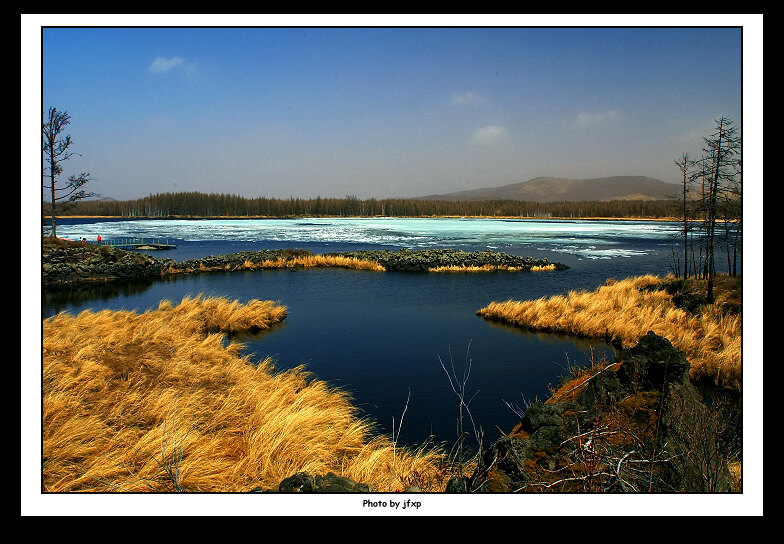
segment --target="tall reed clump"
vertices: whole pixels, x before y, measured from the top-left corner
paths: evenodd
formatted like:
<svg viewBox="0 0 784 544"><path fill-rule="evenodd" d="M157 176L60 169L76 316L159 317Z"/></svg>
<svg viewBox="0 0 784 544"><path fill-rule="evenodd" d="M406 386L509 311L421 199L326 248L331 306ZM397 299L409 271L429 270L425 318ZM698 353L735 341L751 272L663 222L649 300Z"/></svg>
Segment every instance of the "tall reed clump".
<svg viewBox="0 0 784 544"><path fill-rule="evenodd" d="M640 337L651 330L669 340L677 348L685 352L691 364L692 378L711 378L718 384L739 390L741 386L741 314L724 313L717 305L705 305L700 314L691 314L675 305L671 295L664 290L652 288L662 283L662 279L651 274L617 281L610 280L593 292L571 291L567 294L527 301L493 302L476 313L487 319L496 319L531 329L555 332L562 332L621 343L627 347L634 345Z"/></svg>
<svg viewBox="0 0 784 544"><path fill-rule="evenodd" d="M246 260L241 267L246 270L263 269L286 268L304 268L335 267L361 270L382 271L386 270L382 265L377 262L338 255L305 255L288 258L278 258L273 260L269 259L258 263Z"/></svg>
<svg viewBox="0 0 784 544"><path fill-rule="evenodd" d="M62 313L43 321L42 416L42 470L44 492L93 491L204 491L209 492L248 491L254 488L276 489L281 480L301 470L320 475L331 471L382 490L400 491L410 475L431 473L440 455L433 451L401 449L384 436L372 436L372 423L359 417L347 394L315 379L301 367L277 373L270 358L255 364L240 354L241 344L227 341L226 333L254 328L265 330L286 317L286 309L268 301L239 302L199 295L174 306L168 300L142 314L126 311L85 311L76 316Z"/></svg>

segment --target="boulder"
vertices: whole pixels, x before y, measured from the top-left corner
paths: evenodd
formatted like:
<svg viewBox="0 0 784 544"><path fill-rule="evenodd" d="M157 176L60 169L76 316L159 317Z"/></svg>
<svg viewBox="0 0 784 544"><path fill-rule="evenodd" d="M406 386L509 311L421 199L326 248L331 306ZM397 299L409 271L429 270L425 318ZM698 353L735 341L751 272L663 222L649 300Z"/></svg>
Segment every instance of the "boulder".
<svg viewBox="0 0 784 544"><path fill-rule="evenodd" d="M282 493L349 493L372 492L372 487L367 484L358 483L348 478L337 475L330 471L325 475L317 475L314 477L306 472L298 472L286 478L280 482L278 489ZM266 491L261 488L257 488L252 491Z"/></svg>
<svg viewBox="0 0 784 544"><path fill-rule="evenodd" d="M300 472L284 479L279 485L278 491L285 493L310 493L314 491L315 485L314 478L309 474L305 472Z"/></svg>
<svg viewBox="0 0 784 544"><path fill-rule="evenodd" d="M332 472L328 472L325 476L317 475L315 478L315 487L314 492L319 493L347 493L368 492L373 491L369 485L355 482L348 478L336 475Z"/></svg>

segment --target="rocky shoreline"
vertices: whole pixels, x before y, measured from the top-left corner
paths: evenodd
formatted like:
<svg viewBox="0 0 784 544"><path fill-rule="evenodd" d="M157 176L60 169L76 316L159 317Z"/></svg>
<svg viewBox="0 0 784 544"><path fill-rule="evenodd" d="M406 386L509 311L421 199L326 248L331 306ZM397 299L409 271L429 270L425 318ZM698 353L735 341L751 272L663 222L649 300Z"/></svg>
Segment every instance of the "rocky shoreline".
<svg viewBox="0 0 784 544"><path fill-rule="evenodd" d="M168 266L176 262L171 259L158 259L143 253L127 251L106 246L99 246L84 242L72 242L44 238L42 246L42 284L44 288L79 284L83 283L160 277Z"/></svg>
<svg viewBox="0 0 784 544"><path fill-rule="evenodd" d="M347 257L375 261L385 267L387 271L426 272L431 268L448 267L473 267L480 268L485 266L529 271L537 267L544 268L549 266L556 270L563 270L569 267L560 263L552 263L545 259L536 259L488 250L473 252L451 249L416 250L402 249L397 251L385 250L363 250L339 254Z"/></svg>
<svg viewBox="0 0 784 544"><path fill-rule="evenodd" d="M484 452L478 466L470 478L452 483L454 490L488 492L657 492L736 492L728 461L740 450L740 412L726 396L715 391L706 395L689 378L690 365L684 353L674 348L668 340L649 331L634 347L618 351L613 360L579 372L577 376L563 379L549 400L529 406L514 429L507 434L499 430L501 437Z"/></svg>
<svg viewBox="0 0 784 544"><path fill-rule="evenodd" d="M247 251L237 253L176 261L170 258L156 258L144 253L86 243L44 239L42 250L42 282L44 289L90 282L137 279L162 277L168 274L199 273L214 271L232 271L261 264L266 261L285 260L312 255L307 250L291 249ZM384 250L366 250L344 253L331 253L326 256L341 256L379 262L387 271L404 272L427 272L430 268L445 267L489 267L527 271L540 267L561 270L569 267L559 263L551 263L544 259L536 259L491 251L469 252L454 249L414 250L403 249L398 251Z"/></svg>

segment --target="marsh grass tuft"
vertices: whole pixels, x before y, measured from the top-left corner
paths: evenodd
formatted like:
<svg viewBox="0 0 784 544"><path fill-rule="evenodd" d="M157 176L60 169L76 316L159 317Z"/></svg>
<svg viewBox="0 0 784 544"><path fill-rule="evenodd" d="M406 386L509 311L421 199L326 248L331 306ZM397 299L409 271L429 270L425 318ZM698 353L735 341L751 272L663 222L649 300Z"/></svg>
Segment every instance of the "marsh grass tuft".
<svg viewBox="0 0 784 544"><path fill-rule="evenodd" d="M442 273L447 272L497 272L541 271L556 270L556 264L542 265L534 265L530 267L520 267L501 264L501 265L486 264L482 265L469 265L461 264L459 265L447 265L432 267L428 268L428 272Z"/></svg>
<svg viewBox="0 0 784 544"><path fill-rule="evenodd" d="M361 270L380 271L385 271L385 268L377 262L373 261L337 255L297 255L299 256L279 257L275 259L268 259L258 262L253 262L246 259L240 268L247 270L282 269L283 268L327 268L332 267Z"/></svg>
<svg viewBox="0 0 784 544"><path fill-rule="evenodd" d="M503 271L507 271L511 272L523 270L524 268L504 265L497 265L485 264L480 266L478 265L469 265L461 264L459 265L448 265L432 267L428 268L428 272L444 273L445 272L480 272Z"/></svg>
<svg viewBox="0 0 784 544"><path fill-rule="evenodd" d="M276 489L281 480L301 470L320 475L330 471L386 490L394 467L393 491L402 491L409 480L439 482L436 465L442 457L435 449L401 449L385 436L373 436L374 424L360 417L348 394L313 378L302 366L278 373L269 357L256 363L240 356L241 344L226 341L228 333L254 328L265 330L286 318L286 309L269 301L240 302L201 296L184 298L179 305L163 300L156 309L140 313L125 311L83 311L77 317L63 312L43 321L42 414L42 475L44 492L93 491L101 492L180 491L235 492L257 488Z"/></svg>
<svg viewBox="0 0 784 544"><path fill-rule="evenodd" d="M650 330L668 339L677 348L685 352L690 363L692 379L707 378L722 386L740 390L742 384L741 361L741 330L742 316L740 311L726 311L727 306L739 297L737 290L732 288L733 282L728 282L727 297L718 296L715 304L702 305L696 313L678 307L666 288L672 277L663 279L651 274L622 280L610 280L593 292L571 291L567 294L526 301L493 302L477 311L477 315L490 319L499 320L535 330L562 332L600 339L630 347Z"/></svg>
<svg viewBox="0 0 784 544"><path fill-rule="evenodd" d="M550 264L546 265L535 265L530 268L531 271L551 271L556 269L556 265L554 264Z"/></svg>

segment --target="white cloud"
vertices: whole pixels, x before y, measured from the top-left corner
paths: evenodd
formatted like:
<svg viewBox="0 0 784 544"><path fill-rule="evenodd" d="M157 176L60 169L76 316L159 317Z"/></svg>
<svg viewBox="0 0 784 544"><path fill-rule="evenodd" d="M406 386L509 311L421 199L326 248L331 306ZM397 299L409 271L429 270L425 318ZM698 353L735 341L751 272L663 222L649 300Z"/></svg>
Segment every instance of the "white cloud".
<svg viewBox="0 0 784 544"><path fill-rule="evenodd" d="M507 134L506 130L503 126L497 125L489 125L481 128L475 131L471 139L474 144L485 145L497 144L505 141Z"/></svg>
<svg viewBox="0 0 784 544"><path fill-rule="evenodd" d="M451 105L472 105L477 104L483 101L482 97L476 93L472 91L469 91L461 93L453 93L451 100Z"/></svg>
<svg viewBox="0 0 784 544"><path fill-rule="evenodd" d="M574 125L579 128L584 128L597 125L605 122L620 119L620 113L616 110L609 110L602 113L597 113L583 112L577 115L574 120Z"/></svg>
<svg viewBox="0 0 784 544"><path fill-rule="evenodd" d="M152 73L158 73L167 72L178 66L184 64L184 58L176 56L170 58L160 57L156 58L149 67L148 71Z"/></svg>

